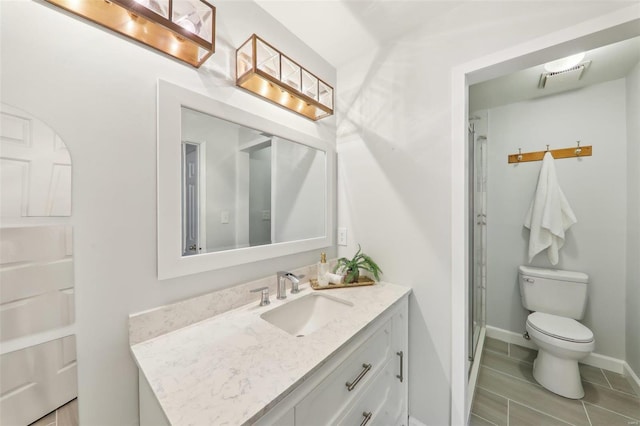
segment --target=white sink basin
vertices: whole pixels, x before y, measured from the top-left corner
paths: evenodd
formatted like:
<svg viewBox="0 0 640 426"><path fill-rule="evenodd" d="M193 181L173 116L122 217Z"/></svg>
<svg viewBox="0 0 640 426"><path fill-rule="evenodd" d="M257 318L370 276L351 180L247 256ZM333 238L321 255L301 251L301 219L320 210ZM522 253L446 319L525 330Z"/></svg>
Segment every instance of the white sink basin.
<svg viewBox="0 0 640 426"><path fill-rule="evenodd" d="M317 293L312 293L266 312L261 315L261 318L281 329L294 336L301 337L309 334L322 327L337 316L345 313L349 311L353 305L353 303L328 295Z"/></svg>

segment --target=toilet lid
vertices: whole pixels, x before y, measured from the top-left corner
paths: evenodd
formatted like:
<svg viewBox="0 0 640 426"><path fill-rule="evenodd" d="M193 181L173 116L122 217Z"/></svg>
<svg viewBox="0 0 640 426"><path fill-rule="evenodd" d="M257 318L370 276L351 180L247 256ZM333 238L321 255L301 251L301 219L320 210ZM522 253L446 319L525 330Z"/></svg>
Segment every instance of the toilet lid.
<svg viewBox="0 0 640 426"><path fill-rule="evenodd" d="M573 319L539 312L535 312L529 315L527 321L530 326L540 332L555 338L567 341L582 343L587 343L593 341L593 334L591 330Z"/></svg>

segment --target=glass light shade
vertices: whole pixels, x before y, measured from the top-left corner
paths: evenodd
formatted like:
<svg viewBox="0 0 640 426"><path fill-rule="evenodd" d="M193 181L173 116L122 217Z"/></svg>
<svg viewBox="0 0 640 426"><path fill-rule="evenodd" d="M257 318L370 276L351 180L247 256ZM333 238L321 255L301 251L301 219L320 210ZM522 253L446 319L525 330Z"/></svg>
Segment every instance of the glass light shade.
<svg viewBox="0 0 640 426"><path fill-rule="evenodd" d="M282 56L281 73L281 81L290 87L299 91L301 90L301 67L291 60L284 56Z"/></svg>
<svg viewBox="0 0 640 426"><path fill-rule="evenodd" d="M215 7L204 0L45 0L50 3L149 46L196 67L200 67L215 51Z"/></svg>
<svg viewBox="0 0 640 426"><path fill-rule="evenodd" d="M212 31L213 29L212 20L214 12L211 5L199 0L173 0L172 17L172 21L193 34L212 44L214 35Z"/></svg>
<svg viewBox="0 0 640 426"><path fill-rule="evenodd" d="M280 78L280 53L269 45L258 39L256 42L256 46L257 68L266 73L278 79Z"/></svg>
<svg viewBox="0 0 640 426"><path fill-rule="evenodd" d="M315 121L333 114L333 88L321 80L275 48L254 34L236 51L236 85L250 92L266 99L278 105Z"/></svg>
<svg viewBox="0 0 640 426"><path fill-rule="evenodd" d="M135 0L137 3L164 18L167 19L169 18L169 0Z"/></svg>
<svg viewBox="0 0 640 426"><path fill-rule="evenodd" d="M318 100L318 79L312 74L303 69L302 74L302 92L307 96L315 100Z"/></svg>
<svg viewBox="0 0 640 426"><path fill-rule="evenodd" d="M321 104L329 108L333 109L333 89L329 86L323 82L319 82L319 100Z"/></svg>
<svg viewBox="0 0 640 426"><path fill-rule="evenodd" d="M236 56L236 70L237 78L241 77L246 73L253 70L254 57L253 53L254 51L252 45L252 39L248 39L237 51Z"/></svg>

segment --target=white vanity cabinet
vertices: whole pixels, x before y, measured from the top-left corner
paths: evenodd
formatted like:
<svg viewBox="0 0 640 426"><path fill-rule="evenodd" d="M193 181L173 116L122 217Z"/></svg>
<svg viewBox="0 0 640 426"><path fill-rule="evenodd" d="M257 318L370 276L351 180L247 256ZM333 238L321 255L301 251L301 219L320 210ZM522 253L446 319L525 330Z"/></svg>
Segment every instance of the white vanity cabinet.
<svg viewBox="0 0 640 426"><path fill-rule="evenodd" d="M408 425L407 397L408 388L407 377L408 305L406 296L356 336L352 342L332 356L327 363L269 412L257 421L256 425L303 426L338 424L336 425L398 425Z"/></svg>
<svg viewBox="0 0 640 426"><path fill-rule="evenodd" d="M268 306L249 305L134 345L132 351L140 370L140 426L181 425L214 425L218 424L295 426L358 425L408 426L408 304L409 288L381 281L374 286L332 290L330 294L350 305L349 311L334 314L322 327L302 337L298 337L265 320L264 313L317 294L304 286L301 294L291 295L284 301L277 300Z"/></svg>

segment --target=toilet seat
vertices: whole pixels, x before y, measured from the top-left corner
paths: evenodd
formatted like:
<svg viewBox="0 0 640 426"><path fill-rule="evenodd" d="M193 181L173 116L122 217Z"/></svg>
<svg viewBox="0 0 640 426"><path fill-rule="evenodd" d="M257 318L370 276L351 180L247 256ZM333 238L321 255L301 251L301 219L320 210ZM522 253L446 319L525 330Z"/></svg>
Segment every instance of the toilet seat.
<svg viewBox="0 0 640 426"><path fill-rule="evenodd" d="M534 312L527 317L527 325L539 332L550 337L569 342L582 343L588 343L593 342L594 338L592 331L588 328L573 319L540 312Z"/></svg>

